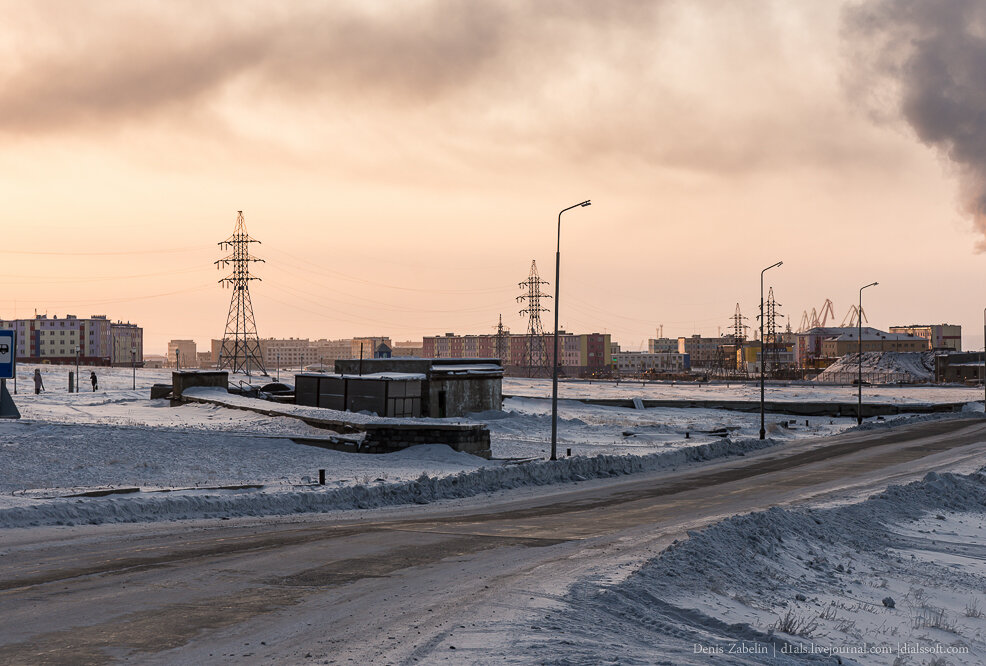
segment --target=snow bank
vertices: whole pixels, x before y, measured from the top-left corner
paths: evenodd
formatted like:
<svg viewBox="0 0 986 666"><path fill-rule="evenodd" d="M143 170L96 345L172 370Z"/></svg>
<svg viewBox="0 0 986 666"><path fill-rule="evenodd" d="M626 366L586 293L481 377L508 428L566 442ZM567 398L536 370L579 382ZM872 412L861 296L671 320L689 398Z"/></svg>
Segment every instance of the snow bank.
<svg viewBox="0 0 986 666"><path fill-rule="evenodd" d="M603 660L625 663L705 664L714 653L717 663L797 664L816 661L827 663L909 663L907 649L923 649L928 657L954 655L962 663L986 663L985 620L974 612L986 602L986 547L981 539L986 520L986 468L970 476L930 473L922 481L891 488L860 503L824 509L775 509L732 517L678 541L621 582L608 586L590 580L572 586L560 611L550 612L541 625L565 627L564 636L530 635L520 650L561 663L590 663ZM813 654L794 654L805 645L817 651Z"/></svg>
<svg viewBox="0 0 986 666"><path fill-rule="evenodd" d="M512 488L545 485L624 475L647 471L672 468L685 464L745 453L779 444L773 439L723 440L643 456L621 455L602 455L489 467L436 478L423 474L415 480L396 483L365 484L340 488L318 486L287 491L241 490L218 491L198 490L162 493L142 493L96 498L63 498L0 509L0 528L146 521L243 516L284 515L345 509L360 509L461 498Z"/></svg>
<svg viewBox="0 0 986 666"><path fill-rule="evenodd" d="M934 381L934 362L935 352L889 352L863 352L862 357L862 368L863 380L873 383L884 382L912 383ZM857 377L859 372L860 358L858 352L844 356L817 376L814 381L822 383L831 382L843 382L848 376Z"/></svg>

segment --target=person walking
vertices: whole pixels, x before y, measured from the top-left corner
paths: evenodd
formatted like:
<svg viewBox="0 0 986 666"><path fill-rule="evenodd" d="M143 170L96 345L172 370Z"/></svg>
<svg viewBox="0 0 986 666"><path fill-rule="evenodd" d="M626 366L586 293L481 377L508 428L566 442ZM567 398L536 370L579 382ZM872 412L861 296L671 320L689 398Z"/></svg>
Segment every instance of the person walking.
<svg viewBox="0 0 986 666"><path fill-rule="evenodd" d="M91 371L90 378L92 386L92 392L96 392L98 387L97 384L97 377L94 371Z"/></svg>
<svg viewBox="0 0 986 666"><path fill-rule="evenodd" d="M34 377L35 395L40 394L41 391L44 390L43 382L40 369L35 369Z"/></svg>

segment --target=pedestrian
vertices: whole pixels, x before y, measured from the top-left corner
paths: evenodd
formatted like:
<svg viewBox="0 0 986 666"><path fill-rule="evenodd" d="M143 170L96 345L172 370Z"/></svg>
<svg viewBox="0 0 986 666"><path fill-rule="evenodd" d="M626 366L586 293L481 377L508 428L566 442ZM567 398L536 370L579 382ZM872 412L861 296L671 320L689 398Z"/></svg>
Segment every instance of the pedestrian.
<svg viewBox="0 0 986 666"><path fill-rule="evenodd" d="M90 378L92 386L92 392L96 392L98 387L97 384L97 377L94 371L91 371L90 376Z"/></svg>
<svg viewBox="0 0 986 666"><path fill-rule="evenodd" d="M40 370L36 368L34 375L34 379L35 391L36 395L40 393L44 389L43 382Z"/></svg>

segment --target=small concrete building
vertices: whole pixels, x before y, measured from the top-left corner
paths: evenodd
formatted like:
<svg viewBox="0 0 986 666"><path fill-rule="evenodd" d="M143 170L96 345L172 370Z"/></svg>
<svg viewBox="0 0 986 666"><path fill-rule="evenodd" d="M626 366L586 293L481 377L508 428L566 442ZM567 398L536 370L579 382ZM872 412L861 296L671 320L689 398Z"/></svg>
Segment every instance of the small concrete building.
<svg viewBox="0 0 986 666"><path fill-rule="evenodd" d="M482 358L462 358L430 359L405 357L401 358L360 359L337 359L335 365L336 377L346 377L348 390L354 390L362 382L390 382L387 390L395 388L394 382L403 377L405 381L420 381L420 415L439 418L461 416L469 413L502 409L502 386L503 368L500 359ZM298 392L297 397L300 405L304 399Z"/></svg>

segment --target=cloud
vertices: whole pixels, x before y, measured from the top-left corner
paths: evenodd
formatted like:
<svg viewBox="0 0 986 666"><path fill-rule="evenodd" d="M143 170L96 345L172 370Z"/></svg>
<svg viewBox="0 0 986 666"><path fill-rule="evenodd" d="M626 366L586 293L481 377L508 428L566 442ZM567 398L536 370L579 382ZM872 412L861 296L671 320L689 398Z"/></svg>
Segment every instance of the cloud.
<svg viewBox="0 0 986 666"><path fill-rule="evenodd" d="M923 143L934 148L949 161L959 177L962 206L972 219L976 230L985 237L978 242L978 250L986 252L986 4L973 0L875 0L850 6L844 14L843 33L851 65L847 78L847 90L877 119L884 122L901 117Z"/></svg>
<svg viewBox="0 0 986 666"><path fill-rule="evenodd" d="M167 125L170 132L210 134L216 127L243 132L265 125L264 142L320 115L324 122L303 132L341 152L353 136L404 130L424 135L423 144L464 147L463 160L510 150L580 159L603 159L725 175L754 171L886 162L887 146L874 141L837 106L834 78L814 59L829 46L824 28L835 25L836 10L756 2L624 2L420 0L396 3L293 2L279 7L268 2L196 3L32 2L9 11L16 39L0 63L0 132L28 137ZM345 135L340 117L358 130ZM254 113L248 124L233 116Z"/></svg>

